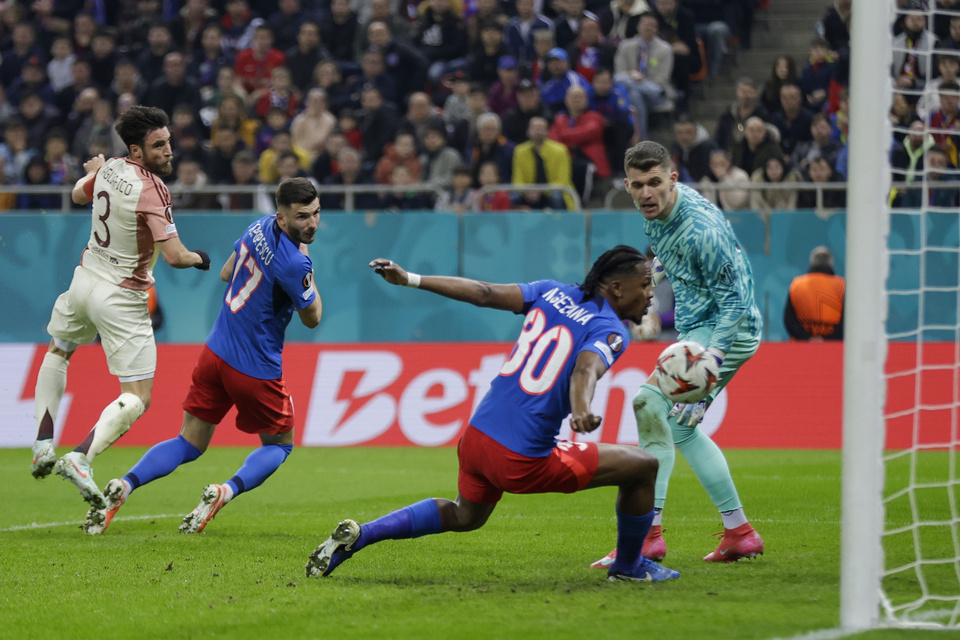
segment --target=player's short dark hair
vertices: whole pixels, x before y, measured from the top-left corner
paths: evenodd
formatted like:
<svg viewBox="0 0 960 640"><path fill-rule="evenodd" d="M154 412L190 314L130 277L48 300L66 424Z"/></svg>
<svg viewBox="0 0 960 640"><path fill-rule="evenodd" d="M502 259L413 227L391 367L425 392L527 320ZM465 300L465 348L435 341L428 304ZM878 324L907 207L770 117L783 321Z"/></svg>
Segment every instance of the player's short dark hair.
<svg viewBox="0 0 960 640"><path fill-rule="evenodd" d="M316 189L313 184L309 179L302 177L294 177L281 183L278 188L276 194L276 200L278 207L288 207L294 205L306 205L312 203L318 196Z"/></svg>
<svg viewBox="0 0 960 640"><path fill-rule="evenodd" d="M608 281L614 276L627 274L634 270L637 264L646 263L646 258L643 253L633 247L625 245L618 245L602 254L594 263L580 287L587 297L596 294L601 284Z"/></svg>
<svg viewBox="0 0 960 640"><path fill-rule="evenodd" d="M647 140L639 143L628 150L625 155L624 164L625 172L631 168L638 169L645 172L660 166L669 170L671 166L671 156L668 150L662 145L653 141Z"/></svg>
<svg viewBox="0 0 960 640"><path fill-rule="evenodd" d="M135 105L118 117L115 126L116 131L128 149L133 145L143 146L144 140L152 131L169 126L169 118L166 112L160 108Z"/></svg>

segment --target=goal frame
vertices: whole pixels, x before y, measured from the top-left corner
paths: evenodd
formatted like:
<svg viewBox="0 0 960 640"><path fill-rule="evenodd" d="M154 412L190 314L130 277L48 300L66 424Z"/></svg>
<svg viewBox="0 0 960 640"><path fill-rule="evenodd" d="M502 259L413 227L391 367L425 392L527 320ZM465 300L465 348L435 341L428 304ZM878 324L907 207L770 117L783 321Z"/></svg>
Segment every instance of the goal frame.
<svg viewBox="0 0 960 640"><path fill-rule="evenodd" d="M885 286L890 264L887 249L890 221L887 199L890 183L890 170L887 158L891 128L888 116L894 86L891 78L893 1L886 0L874 4L856 3L851 18L851 70L848 195L846 239L846 285L843 382L843 420L840 615L841 627L851 631L873 628L879 624L881 578L883 567L882 537L884 525L883 497L885 424L884 420L887 298Z"/></svg>

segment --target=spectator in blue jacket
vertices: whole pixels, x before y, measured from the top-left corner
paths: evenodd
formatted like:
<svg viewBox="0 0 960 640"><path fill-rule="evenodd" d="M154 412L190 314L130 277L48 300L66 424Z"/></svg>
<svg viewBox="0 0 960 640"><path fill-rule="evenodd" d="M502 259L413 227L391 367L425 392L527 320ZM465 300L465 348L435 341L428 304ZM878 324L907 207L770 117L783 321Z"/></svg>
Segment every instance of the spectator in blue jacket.
<svg viewBox="0 0 960 640"><path fill-rule="evenodd" d="M509 20L504 30L504 41L511 53L519 60L528 64L533 62L536 58L533 44L535 32L544 29L553 31L553 25L546 17L534 11L534 0L516 0L516 7L517 15Z"/></svg>
<svg viewBox="0 0 960 640"><path fill-rule="evenodd" d="M603 118L604 126L604 141L610 165L615 174L622 174L622 159L629 146L634 132L635 120L630 111L629 95L625 86L613 80L612 69L601 67L594 75L592 83L587 90L589 110L599 112Z"/></svg>
<svg viewBox="0 0 960 640"><path fill-rule="evenodd" d="M828 98L831 81L835 80L837 72L837 63L829 60L829 46L826 40L820 37L814 37L810 44L810 58L801 70L799 83L808 107L814 112L822 111Z"/></svg>
<svg viewBox="0 0 960 640"><path fill-rule="evenodd" d="M547 67L540 76L539 82L541 89L541 101L554 113L564 109L564 102L567 91L571 86L578 86L586 90L590 84L580 74L570 69L569 56L565 50L555 46L547 54Z"/></svg>

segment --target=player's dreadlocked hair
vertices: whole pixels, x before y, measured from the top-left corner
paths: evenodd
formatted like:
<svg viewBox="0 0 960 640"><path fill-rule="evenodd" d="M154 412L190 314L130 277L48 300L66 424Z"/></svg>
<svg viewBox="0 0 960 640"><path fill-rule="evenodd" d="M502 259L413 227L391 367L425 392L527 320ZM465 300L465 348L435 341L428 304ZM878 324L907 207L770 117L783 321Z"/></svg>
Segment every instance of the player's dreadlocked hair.
<svg viewBox="0 0 960 640"><path fill-rule="evenodd" d="M601 284L607 281L611 276L625 274L633 270L638 263L645 263L646 259L643 253L632 247L625 245L618 245L602 254L594 263L580 287L584 292L586 298L596 294Z"/></svg>

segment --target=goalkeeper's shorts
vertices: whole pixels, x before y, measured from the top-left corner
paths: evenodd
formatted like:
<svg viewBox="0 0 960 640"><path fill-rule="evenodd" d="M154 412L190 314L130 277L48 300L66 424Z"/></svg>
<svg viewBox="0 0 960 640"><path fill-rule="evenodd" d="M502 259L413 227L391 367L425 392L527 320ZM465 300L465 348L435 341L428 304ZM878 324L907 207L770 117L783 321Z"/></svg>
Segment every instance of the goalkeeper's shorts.
<svg viewBox="0 0 960 640"><path fill-rule="evenodd" d="M726 355L719 371L719 382L705 400L710 404L717 396L740 368L745 363L756 353L760 343L760 336L752 332L740 331L737 336L735 341ZM678 341L693 341L705 346L708 344L713 333L713 327L703 326L689 331L678 336Z"/></svg>

